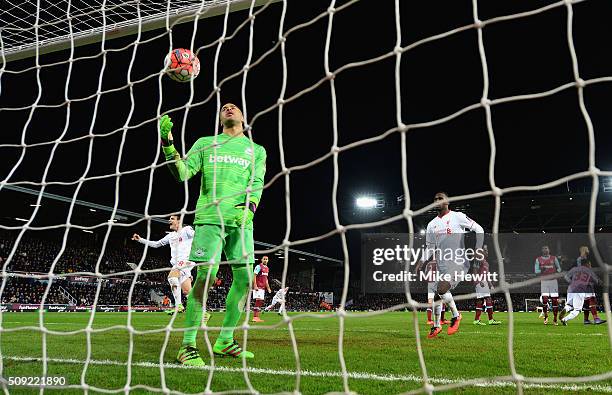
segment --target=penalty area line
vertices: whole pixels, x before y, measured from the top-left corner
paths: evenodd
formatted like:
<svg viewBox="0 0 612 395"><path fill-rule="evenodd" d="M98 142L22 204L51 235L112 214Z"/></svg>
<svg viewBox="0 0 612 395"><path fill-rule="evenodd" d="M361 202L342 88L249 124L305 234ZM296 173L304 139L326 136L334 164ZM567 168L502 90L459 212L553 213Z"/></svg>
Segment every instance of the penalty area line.
<svg viewBox="0 0 612 395"><path fill-rule="evenodd" d="M521 336L525 335L534 336L544 336L548 337L553 336L597 336L607 336L607 333L601 332L547 332L531 332L515 331L514 334ZM408 329L401 330L399 329L369 329L345 328L343 332L350 333L371 333L375 334L382 333L404 334L408 333ZM507 332L498 330L504 328L502 325L488 330L461 330L460 333L468 334L475 334L487 336L502 336L507 337ZM66 326L79 326L81 330L86 328L83 323L73 322L45 322L44 327L53 325ZM7 324L25 324L29 327L34 326L38 326L38 322L18 321L6 321L3 327L13 329L19 327L7 326ZM297 328L293 327L293 332L307 332L320 331L329 332L328 328ZM138 324L137 327L147 327L158 328L161 332L165 331L165 326L157 324ZM270 330L288 331L288 327L278 327ZM179 331L183 329L177 325L173 327L173 330ZM108 328L104 326L96 326L95 329L100 330ZM127 328L116 328L115 331L123 330L127 331ZM420 330L428 329L429 327L424 327Z"/></svg>
<svg viewBox="0 0 612 395"><path fill-rule="evenodd" d="M538 389L555 389L565 391L586 391L586 390L612 393L612 386L595 384L546 384L524 383L522 387ZM364 380L373 380L387 382L423 382L423 378L415 375L404 375L382 374L363 372L348 372L347 377L351 379ZM282 376L295 376L297 371L287 370L279 370L263 368L247 367L246 371L250 374L262 374ZM301 376L319 378L343 378L342 372L328 371L319 371L301 370ZM491 387L516 387L515 382L503 381L485 381L488 379L483 377L483 382L471 384L470 386L493 388ZM171 363L163 363L163 369L195 370L208 371L212 370L210 366L194 367ZM432 378L428 380L435 384L457 384L471 379L465 378ZM126 362L111 360L89 360L89 365L124 366L128 366ZM18 362L42 362L42 358L34 357L10 356L3 356L2 359ZM75 359L47 358L47 362L62 364L73 364L84 365L87 361ZM216 366L213 371L231 373L243 373L246 369L223 366ZM160 369L160 364L152 362L132 362L131 367L151 368Z"/></svg>

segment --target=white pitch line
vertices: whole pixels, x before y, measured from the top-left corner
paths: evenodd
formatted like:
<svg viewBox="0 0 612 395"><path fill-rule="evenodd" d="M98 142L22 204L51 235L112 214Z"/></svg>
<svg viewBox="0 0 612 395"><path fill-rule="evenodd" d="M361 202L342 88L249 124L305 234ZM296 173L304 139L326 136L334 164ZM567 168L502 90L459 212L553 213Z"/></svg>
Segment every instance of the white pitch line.
<svg viewBox="0 0 612 395"><path fill-rule="evenodd" d="M551 332L547 333L519 332L514 331L514 335L545 336L604 336L604 333L583 333L579 332L565 333L557 333ZM369 333L392 333L396 334L407 333L408 327L406 330L392 329L345 329L344 332ZM495 328L490 331L483 330L479 331L460 330L460 333L468 334L488 335L507 336L507 333L498 331ZM73 325L82 327L84 329L85 327L83 323L69 322L46 322L44 326L53 325ZM306 332L317 331L322 331L329 332L330 330L326 328L297 328L293 327L294 332L298 332L302 331ZM38 326L38 322L8 321L4 324L25 324L28 326ZM137 327L149 327L158 328L161 330L165 330L165 326L157 324L138 324ZM287 331L287 327L279 327L274 329L277 330ZM93 326L96 330L103 329L104 327ZM182 328L182 326L175 325L174 328Z"/></svg>
<svg viewBox="0 0 612 395"><path fill-rule="evenodd" d="M422 377L411 375L380 374L364 372L348 372L347 377L351 379L384 381L389 382L423 382ZM548 389L555 389L565 391L595 391L612 393L612 386L607 385L543 384L524 383L523 387L527 388ZM290 370L278 370L262 368L248 367L246 371L250 374L259 374L285 376L295 376L297 372ZM317 371L301 370L301 376L320 378L342 378L342 372L326 371ZM492 387L516 387L514 382L501 381L485 382L472 384L472 386L491 388ZM169 363L165 363L162 368L167 369L199 370L204 371L211 370L211 366L195 367ZM470 379L464 378L430 378L429 381L436 384L456 384ZM89 360L89 365L128 366L126 362L110 360ZM3 356L3 360L10 360L20 362L42 362L42 358L33 357ZM46 358L47 362L84 365L86 361L73 359ZM245 369L222 366L216 366L213 371L231 373L243 373ZM151 362L132 362L131 367L154 368L159 370L160 364Z"/></svg>

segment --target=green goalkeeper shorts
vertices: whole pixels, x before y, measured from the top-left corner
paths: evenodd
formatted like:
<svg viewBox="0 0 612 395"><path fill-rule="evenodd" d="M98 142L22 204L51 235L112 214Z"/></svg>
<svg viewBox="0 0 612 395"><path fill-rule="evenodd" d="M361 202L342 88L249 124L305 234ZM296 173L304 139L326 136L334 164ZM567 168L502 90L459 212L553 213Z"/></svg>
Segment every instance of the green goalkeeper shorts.
<svg viewBox="0 0 612 395"><path fill-rule="evenodd" d="M224 252L227 261L234 261L231 263L254 263L254 248L253 229L244 229L244 232L241 227L224 226L223 232L220 225L210 224L195 225L195 233L192 245L189 259L194 262L213 262L218 265L221 260L221 253ZM244 246L242 240L242 239L244 239ZM197 266L200 268L205 266Z"/></svg>

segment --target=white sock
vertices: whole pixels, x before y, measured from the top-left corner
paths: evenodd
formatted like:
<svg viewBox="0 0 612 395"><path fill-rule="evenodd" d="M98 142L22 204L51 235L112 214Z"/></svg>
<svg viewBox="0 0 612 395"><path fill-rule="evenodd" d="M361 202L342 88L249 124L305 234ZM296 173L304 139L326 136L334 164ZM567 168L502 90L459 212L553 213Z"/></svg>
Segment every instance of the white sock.
<svg viewBox="0 0 612 395"><path fill-rule="evenodd" d="M434 323L434 327L440 327L441 314L442 308L442 301L437 301L440 303L438 303L434 301L433 304Z"/></svg>
<svg viewBox="0 0 612 395"><path fill-rule="evenodd" d="M574 309L566 315L567 316L562 319L567 322L568 321L576 317L580 312L580 310Z"/></svg>
<svg viewBox="0 0 612 395"><path fill-rule="evenodd" d="M181 290L180 287L172 287L173 296L175 301L175 306L182 304L181 294Z"/></svg>
<svg viewBox="0 0 612 395"><path fill-rule="evenodd" d="M445 294L441 295L441 298L450 308L454 318L458 317L459 315L457 308L452 295L448 290Z"/></svg>

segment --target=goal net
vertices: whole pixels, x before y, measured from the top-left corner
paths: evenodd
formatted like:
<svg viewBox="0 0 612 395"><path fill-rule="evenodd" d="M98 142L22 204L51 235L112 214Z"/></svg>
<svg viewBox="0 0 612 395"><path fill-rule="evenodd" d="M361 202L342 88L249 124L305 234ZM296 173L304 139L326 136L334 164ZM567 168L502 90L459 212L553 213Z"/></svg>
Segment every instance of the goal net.
<svg viewBox="0 0 612 395"><path fill-rule="evenodd" d="M608 341L601 357L608 362L612 344L612 319L608 289L612 269L598 234L609 230L612 219L606 195L612 174L596 150L608 140L596 132L606 94L602 91L612 78L598 68L598 56L583 48L598 37L588 18L607 13L592 1L568 0L495 9L476 0L454 5L443 13L409 1L172 0L28 1L7 3L0 12L0 113L2 117L0 191L4 208L0 228L0 381L5 394L18 388L111 393L417 393L499 387L510 392L612 390L611 364L587 368L529 371L524 329L518 330L520 310L533 311L540 300L516 292L539 293L541 278L514 273L498 236L512 230L545 233L547 219L530 228L518 219L515 229L504 224L505 197L554 190L576 184L588 197L580 218L562 219L567 233L580 228L601 281L598 295L606 330L595 333ZM243 358L227 363L213 354L213 343L221 330L235 261L222 261L203 308L214 315L199 325L198 344L206 366L186 367L174 361L186 328L181 314L156 314L173 306L167 280L169 250L136 247L131 234L154 240L163 238L170 215L192 221L202 187L198 180L175 182L167 168L177 161L166 159L159 145L159 119L166 114L174 119L174 144L182 159L200 136L220 136L219 110L230 101L244 114L245 136L267 150L265 185L255 189L253 176L240 194L264 193L254 221L257 241L252 252L241 239L242 254L270 255L277 283L271 282L272 293L289 286L278 317L254 325L251 292L234 334L244 350L256 352L255 360ZM445 366L441 348L456 351L455 336L442 346L429 346L423 321L428 291L403 281L400 295L359 298L358 247L350 237L395 224L406 234L410 249L424 240L420 230L432 217L435 204L415 205L449 184L461 189L448 175L435 182L437 172L455 173L466 187L448 200L471 214L469 202L489 197L491 210L472 214L490 219L489 257L500 265L492 299L508 314L493 343L503 349L504 367ZM556 139L583 145L584 164L560 169L553 177L536 174L537 165L524 165L529 171L509 171L523 155L515 142L563 126ZM539 54L537 48L525 56L511 49L515 32L500 34L497 28L517 26L537 38L561 51L566 62L563 74L529 61L514 64L504 53L526 60ZM402 195L392 208L377 193L372 211L347 214L343 196L377 181L384 188L398 187ZM174 48L190 49L200 58L200 76L182 85L166 77L164 58ZM477 293L471 283L454 297L461 310L472 310ZM560 121L552 125L534 115L545 101ZM496 86L500 75L522 67L528 76ZM568 152L543 152L550 162L562 163ZM434 159L437 163L427 170L428 182L417 174ZM314 251L332 246L338 259ZM528 214L542 207L534 201L523 208ZM563 272L546 277L563 283ZM210 156L214 167L226 159ZM505 144L516 148L509 160ZM477 330L462 335L478 337L484 332Z"/></svg>

